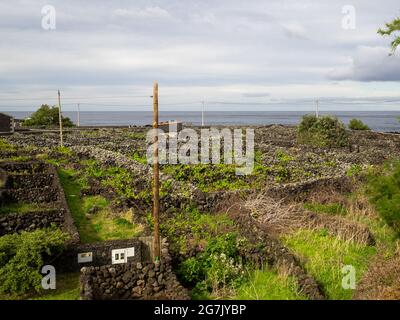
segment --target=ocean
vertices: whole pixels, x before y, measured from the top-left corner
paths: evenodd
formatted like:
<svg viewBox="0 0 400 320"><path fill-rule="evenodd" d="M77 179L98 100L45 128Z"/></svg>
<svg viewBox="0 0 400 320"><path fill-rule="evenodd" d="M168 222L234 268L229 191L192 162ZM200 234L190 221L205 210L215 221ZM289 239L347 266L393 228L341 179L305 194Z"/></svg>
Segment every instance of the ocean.
<svg viewBox="0 0 400 320"><path fill-rule="evenodd" d="M208 111L204 113L204 119L205 125L262 125L275 124L294 125L298 123L303 115L311 113L306 111ZM93 126L97 125L102 126L136 125L147 125L152 123L152 112L148 111L82 111L80 114L80 124L83 126ZM374 131L391 132L400 132L400 122L397 117L400 117L400 111L323 111L319 114L324 115L328 114L336 116L346 124L353 118L360 119ZM197 125L201 124L201 111L159 111L159 121L176 120L190 124ZM1 111L16 117L14 118L22 119L29 116L32 112L24 111ZM75 124L77 120L77 112L65 111L64 116L69 116Z"/></svg>

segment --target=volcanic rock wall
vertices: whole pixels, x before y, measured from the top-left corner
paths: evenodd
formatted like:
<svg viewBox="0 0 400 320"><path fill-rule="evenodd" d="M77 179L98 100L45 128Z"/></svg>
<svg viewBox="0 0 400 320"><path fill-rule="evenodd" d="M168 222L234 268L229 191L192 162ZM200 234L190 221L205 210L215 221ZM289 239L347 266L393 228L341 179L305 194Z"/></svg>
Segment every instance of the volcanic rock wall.
<svg viewBox="0 0 400 320"><path fill-rule="evenodd" d="M85 300L134 299L144 299L148 300L155 299L187 300L189 297L187 290L180 284L172 270L171 263L171 258L168 252L168 244L164 238L162 244L161 261L142 263L141 262L116 265L106 265L98 267L83 267L81 270L81 276L80 280L81 288L81 299Z"/></svg>

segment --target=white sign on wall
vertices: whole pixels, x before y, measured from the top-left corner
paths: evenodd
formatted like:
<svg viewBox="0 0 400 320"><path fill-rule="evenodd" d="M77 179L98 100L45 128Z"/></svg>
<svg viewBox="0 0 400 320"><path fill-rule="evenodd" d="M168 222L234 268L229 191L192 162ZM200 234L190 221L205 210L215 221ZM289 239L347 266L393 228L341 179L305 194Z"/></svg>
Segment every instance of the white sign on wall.
<svg viewBox="0 0 400 320"><path fill-rule="evenodd" d="M92 262L93 260L93 256L92 252L88 252L84 253L78 253L78 263L83 263Z"/></svg>
<svg viewBox="0 0 400 320"><path fill-rule="evenodd" d="M111 256L112 260L112 264L116 264L127 263L128 259L128 257L132 257L135 255L135 251L134 247L129 248L117 249L112 250Z"/></svg>

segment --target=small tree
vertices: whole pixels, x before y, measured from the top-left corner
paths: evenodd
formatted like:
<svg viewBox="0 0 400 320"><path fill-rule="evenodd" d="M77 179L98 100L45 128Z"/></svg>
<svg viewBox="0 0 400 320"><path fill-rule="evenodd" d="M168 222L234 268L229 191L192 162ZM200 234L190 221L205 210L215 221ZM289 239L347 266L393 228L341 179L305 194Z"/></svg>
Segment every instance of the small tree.
<svg viewBox="0 0 400 320"><path fill-rule="evenodd" d="M55 126L59 125L59 108L55 106L51 107L47 104L43 104L37 111L32 114L30 118L25 120L23 123L24 126L44 126L48 127ZM62 122L64 127L70 127L74 126L73 122L67 117L62 117Z"/></svg>
<svg viewBox="0 0 400 320"><path fill-rule="evenodd" d="M347 133L344 124L335 117L331 116L327 116L317 117L314 115L304 115L302 120L298 127L297 134L297 138L299 143L306 144L319 147L342 147L347 146L349 142Z"/></svg>
<svg viewBox="0 0 400 320"><path fill-rule="evenodd" d="M370 130L370 128L360 120L353 118L355 119L351 119L349 123L349 129L354 130Z"/></svg>
<svg viewBox="0 0 400 320"><path fill-rule="evenodd" d="M391 55L395 52L397 48L400 44L400 35L395 35L397 34L395 33L400 31L400 18L395 18L392 22L388 23L385 24L386 29L382 28L381 28L377 31L380 35L385 36L389 36L394 35L394 38L392 42L391 41L391 46L392 50Z"/></svg>

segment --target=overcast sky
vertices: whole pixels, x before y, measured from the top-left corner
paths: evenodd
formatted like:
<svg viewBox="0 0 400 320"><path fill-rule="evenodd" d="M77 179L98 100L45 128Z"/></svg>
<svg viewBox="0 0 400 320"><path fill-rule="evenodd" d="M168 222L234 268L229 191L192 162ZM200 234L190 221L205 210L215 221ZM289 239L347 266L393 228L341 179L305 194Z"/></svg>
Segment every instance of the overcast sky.
<svg viewBox="0 0 400 320"><path fill-rule="evenodd" d="M244 0L92 1L68 1L0 0L0 111L33 106L42 103L55 104L57 89L61 90L66 110L81 101L83 110L100 110L109 105L116 109L142 110L151 103L152 84L154 80L159 80L160 104L163 109L197 110L202 107L199 101L206 100L208 108L237 110L244 109L266 110L279 101L300 108L318 97L324 103L341 101L350 108L367 102L375 108L400 108L400 52L393 56L388 56L390 38L383 38L376 33L377 29L400 14L400 0L371 1L367 0L348 1L312 0ZM42 29L42 8L46 5L54 6L56 14L56 29L48 30ZM342 8L347 5L355 7L355 29L343 28L343 19L347 17Z"/></svg>

